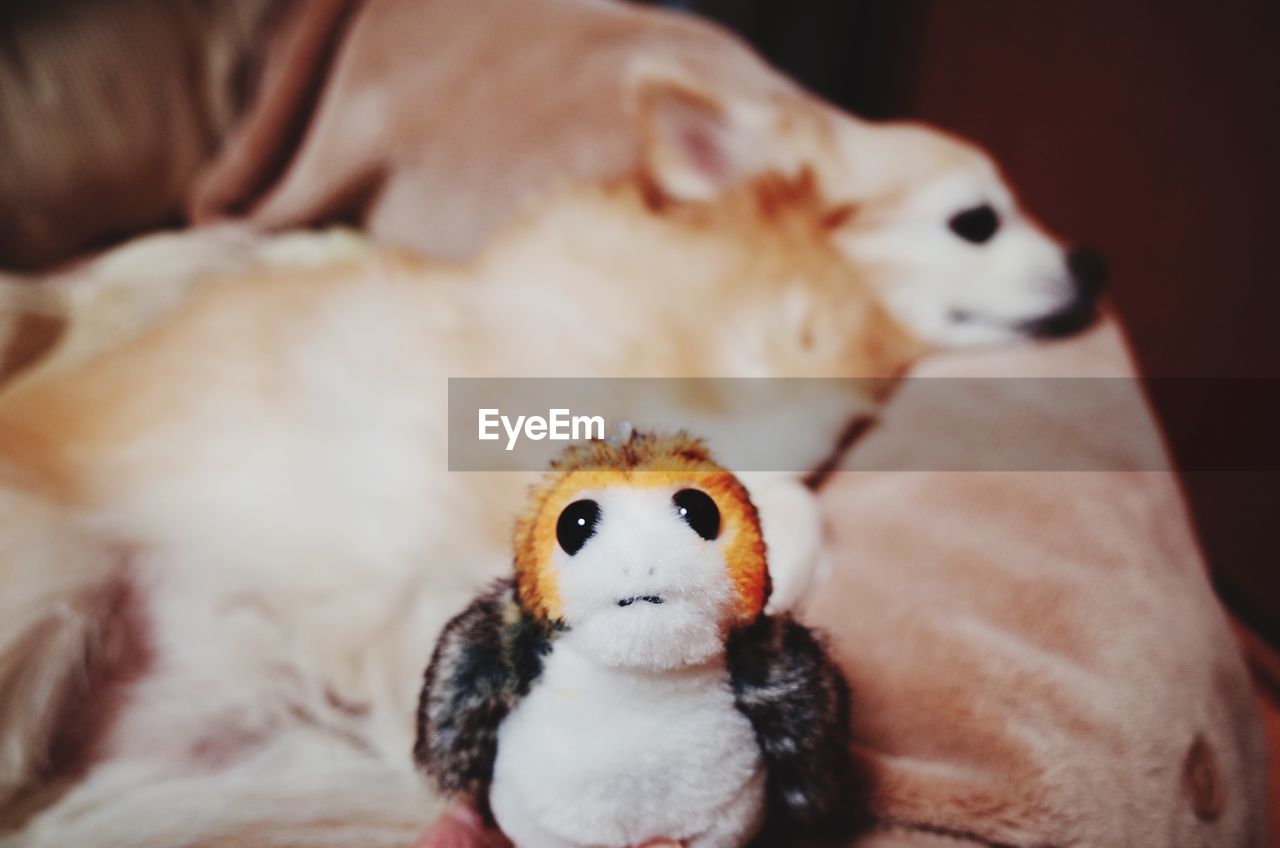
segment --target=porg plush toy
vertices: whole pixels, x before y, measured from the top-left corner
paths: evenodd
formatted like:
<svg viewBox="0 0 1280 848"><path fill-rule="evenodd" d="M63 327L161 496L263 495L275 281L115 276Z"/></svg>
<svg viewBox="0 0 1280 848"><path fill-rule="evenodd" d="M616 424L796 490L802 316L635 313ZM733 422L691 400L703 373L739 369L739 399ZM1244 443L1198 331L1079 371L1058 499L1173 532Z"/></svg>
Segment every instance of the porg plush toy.
<svg viewBox="0 0 1280 848"><path fill-rule="evenodd" d="M693 848L735 848L746 844L772 816L792 827L823 824L849 807L848 691L842 676L811 631L787 616L764 616L770 583L758 516L741 482L711 460L701 442L681 436L634 435L622 440L570 447L533 491L528 511L517 524L514 580L501 581L446 625L426 673L419 709L415 759L446 794L466 797L520 848L625 848L668 839Z"/></svg>

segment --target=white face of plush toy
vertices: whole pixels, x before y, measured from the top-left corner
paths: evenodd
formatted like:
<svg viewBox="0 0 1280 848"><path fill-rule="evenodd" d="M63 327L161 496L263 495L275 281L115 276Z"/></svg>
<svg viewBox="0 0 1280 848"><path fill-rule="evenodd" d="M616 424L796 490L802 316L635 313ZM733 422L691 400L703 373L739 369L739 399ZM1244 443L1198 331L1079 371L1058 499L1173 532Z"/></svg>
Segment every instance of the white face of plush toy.
<svg viewBox="0 0 1280 848"><path fill-rule="evenodd" d="M699 664L723 652L727 627L732 618L736 597L724 556L734 531L722 524L720 512L712 497L698 488L638 487L621 486L583 492L561 512L557 524L558 548L551 559L557 573L563 620L570 630L557 639L604 665L636 669L663 670Z"/></svg>

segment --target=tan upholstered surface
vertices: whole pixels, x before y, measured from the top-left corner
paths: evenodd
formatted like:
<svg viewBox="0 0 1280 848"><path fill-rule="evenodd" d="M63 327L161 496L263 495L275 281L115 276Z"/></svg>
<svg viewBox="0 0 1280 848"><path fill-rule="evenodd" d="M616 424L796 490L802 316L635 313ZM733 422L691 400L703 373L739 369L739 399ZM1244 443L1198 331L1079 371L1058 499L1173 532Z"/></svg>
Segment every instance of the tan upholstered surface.
<svg viewBox="0 0 1280 848"><path fill-rule="evenodd" d="M836 550L834 578L813 605L810 617L829 628L853 683L856 733L866 760L873 813L879 820L913 825L925 846L924 830L1008 845L1262 846L1266 768L1262 731L1248 674L1223 611L1212 593L1173 475L1142 470L993 472L851 470L836 475L822 495ZM939 392L912 383L893 401L882 425L859 446L845 468L932 466L931 445L944 444L947 429L967 423L984 427L990 446L1005 440L1045 440L1069 468L1071 452L1084 451L1094 467L1143 468L1151 443L1132 422L1119 438L1106 438L1107 419L1063 416L1053 380L1009 382L1011 394L998 403L985 396L938 406ZM1039 375L1112 376L1132 373L1120 333L1111 323L1065 344L934 360L922 375ZM902 829L872 837L875 846L908 844Z"/></svg>

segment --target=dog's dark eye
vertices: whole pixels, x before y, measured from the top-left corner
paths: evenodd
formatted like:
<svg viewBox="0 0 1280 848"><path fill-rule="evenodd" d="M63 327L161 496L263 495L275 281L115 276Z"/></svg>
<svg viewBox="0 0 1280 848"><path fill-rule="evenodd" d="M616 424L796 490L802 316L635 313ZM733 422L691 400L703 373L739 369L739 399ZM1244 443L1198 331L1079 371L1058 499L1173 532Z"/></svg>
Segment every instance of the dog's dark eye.
<svg viewBox="0 0 1280 848"><path fill-rule="evenodd" d="M999 228L999 219L996 213L989 205L984 204L958 213L951 218L948 223L950 230L961 238L975 244L984 243L993 237Z"/></svg>
<svg viewBox="0 0 1280 848"><path fill-rule="evenodd" d="M720 525L720 517L718 509L712 498L702 491L694 489L687 489L677 492L673 497L673 501L678 513L689 526L705 540L713 540L718 536Z"/></svg>
<svg viewBox="0 0 1280 848"><path fill-rule="evenodd" d="M563 550L571 556L577 553L595 532L600 516L600 508L594 500L584 499L569 504L562 512L557 523L557 539Z"/></svg>

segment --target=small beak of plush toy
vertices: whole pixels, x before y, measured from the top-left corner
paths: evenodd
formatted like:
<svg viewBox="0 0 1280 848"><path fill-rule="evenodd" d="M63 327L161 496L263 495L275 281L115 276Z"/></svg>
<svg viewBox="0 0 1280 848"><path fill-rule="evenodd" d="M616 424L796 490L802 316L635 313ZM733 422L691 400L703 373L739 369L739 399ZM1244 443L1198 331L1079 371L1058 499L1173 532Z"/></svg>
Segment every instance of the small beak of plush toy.
<svg viewBox="0 0 1280 848"><path fill-rule="evenodd" d="M627 607L637 602L643 602L656 605L664 604L665 600L660 596L656 595L645 595L643 596L635 596L619 599L616 604L620 607Z"/></svg>

